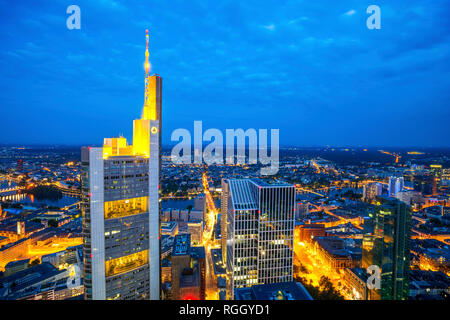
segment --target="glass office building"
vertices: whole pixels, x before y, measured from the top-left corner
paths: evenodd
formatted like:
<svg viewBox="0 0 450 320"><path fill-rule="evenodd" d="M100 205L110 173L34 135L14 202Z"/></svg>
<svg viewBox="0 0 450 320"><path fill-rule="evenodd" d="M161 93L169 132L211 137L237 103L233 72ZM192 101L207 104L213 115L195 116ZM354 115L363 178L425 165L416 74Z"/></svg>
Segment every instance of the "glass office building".
<svg viewBox="0 0 450 320"><path fill-rule="evenodd" d="M258 179L245 180L241 179L226 179L221 182L226 201L226 216L221 217L226 220L226 251L227 273L227 295L229 299L233 299L234 289L254 286L252 285L292 281L293 277L293 255L295 188L293 185L276 182L269 183Z"/></svg>
<svg viewBox="0 0 450 320"><path fill-rule="evenodd" d="M372 265L380 266L381 272L381 284L380 289L376 289L370 290L370 299L377 300L404 300L408 298L409 292L410 241L411 219L411 211L409 207L402 202L396 200L392 200L375 207L369 214L370 218L365 221L364 228L362 259L362 267L365 269Z"/></svg>

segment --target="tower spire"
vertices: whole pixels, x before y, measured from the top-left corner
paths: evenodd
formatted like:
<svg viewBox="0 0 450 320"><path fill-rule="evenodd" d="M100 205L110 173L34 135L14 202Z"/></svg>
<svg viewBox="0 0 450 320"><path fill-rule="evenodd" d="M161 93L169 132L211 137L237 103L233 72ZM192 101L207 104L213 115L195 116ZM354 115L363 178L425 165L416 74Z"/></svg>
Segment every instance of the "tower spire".
<svg viewBox="0 0 450 320"><path fill-rule="evenodd" d="M149 50L148 52L149 44L149 36L148 29L146 29L146 43L145 60L145 70L146 74L145 77L147 79L149 75L150 68L149 57Z"/></svg>
<svg viewBox="0 0 450 320"><path fill-rule="evenodd" d="M144 66L145 68L145 92L144 105L143 110L142 119L154 119L154 112L152 112L152 105L150 89L151 84L150 83L150 78L149 71L150 73L149 51L149 32L147 28L146 33L146 41L145 62Z"/></svg>

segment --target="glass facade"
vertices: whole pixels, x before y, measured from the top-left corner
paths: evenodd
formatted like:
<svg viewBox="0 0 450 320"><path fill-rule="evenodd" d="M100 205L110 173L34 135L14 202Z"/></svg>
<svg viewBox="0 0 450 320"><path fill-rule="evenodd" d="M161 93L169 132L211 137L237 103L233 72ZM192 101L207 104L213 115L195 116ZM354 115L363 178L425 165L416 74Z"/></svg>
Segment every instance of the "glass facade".
<svg viewBox="0 0 450 320"><path fill-rule="evenodd" d="M145 83L145 100L141 119L133 120L133 144L129 146L125 137L104 138L103 147L97 148L87 147L82 149L82 207L83 225L85 298L89 300L122 299L147 299L156 300L160 299L160 229L159 218L160 206L159 199L161 144L162 78L158 75L150 76L146 68ZM149 39L147 34L146 58L148 59L148 43Z"/></svg>
<svg viewBox="0 0 450 320"><path fill-rule="evenodd" d="M149 299L150 286L149 243L149 159L137 156L117 156L104 159L102 148L89 148L82 152L84 160L82 177L83 191L83 226L85 267L86 299ZM102 158L98 159L93 154L102 154Z"/></svg>
<svg viewBox="0 0 450 320"><path fill-rule="evenodd" d="M409 293L409 276L410 254L411 211L409 207L400 201L394 200L385 203L377 207L369 213L370 219L365 220L362 259L362 268L366 268L372 265L378 265L381 269L381 288L371 290L370 295L373 300L407 300Z"/></svg>
<svg viewBox="0 0 450 320"><path fill-rule="evenodd" d="M227 290L229 298L233 298L234 289L256 285L288 281L293 281L293 251L295 186L284 184L268 184L258 180L233 180L223 180L222 184L224 204L226 202L226 239L222 239L226 244L227 280Z"/></svg>
<svg viewBox="0 0 450 320"><path fill-rule="evenodd" d="M260 206L259 218L258 267L258 280L260 284L289 281L293 281L293 251L295 191L294 187L268 187L258 188L259 192Z"/></svg>
<svg viewBox="0 0 450 320"><path fill-rule="evenodd" d="M128 272L144 265L148 263L148 250L143 251L124 256L115 259L107 260L105 263L106 277L108 277L119 274L123 273Z"/></svg>
<svg viewBox="0 0 450 320"><path fill-rule="evenodd" d="M142 213L147 212L148 208L148 197L139 197L135 198L120 200L105 202L104 205L104 209L105 219L118 218Z"/></svg>

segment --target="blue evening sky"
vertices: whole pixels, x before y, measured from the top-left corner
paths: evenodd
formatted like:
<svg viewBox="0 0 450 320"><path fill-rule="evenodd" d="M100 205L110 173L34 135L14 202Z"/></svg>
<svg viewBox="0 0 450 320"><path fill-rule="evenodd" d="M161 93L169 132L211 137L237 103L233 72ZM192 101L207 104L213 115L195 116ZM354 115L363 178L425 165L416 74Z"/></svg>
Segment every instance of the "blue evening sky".
<svg viewBox="0 0 450 320"><path fill-rule="evenodd" d="M366 0L307 0L285 1L280 0L234 1L177 0L145 1L69 0L12 1L0 0L0 129L0 143L79 144L100 144L103 138L121 134L132 139L132 120L141 117L144 89L144 71L145 29L150 28L150 55L153 71L163 76L163 144L170 143L171 132L178 127L193 130L193 120L203 120L203 128L279 128L281 145L315 146L320 145L355 146L450 146L450 2L446 0ZM81 9L81 30L67 30L66 25L66 7L76 3ZM381 30L369 30L366 26L366 9L371 3L381 7Z"/></svg>

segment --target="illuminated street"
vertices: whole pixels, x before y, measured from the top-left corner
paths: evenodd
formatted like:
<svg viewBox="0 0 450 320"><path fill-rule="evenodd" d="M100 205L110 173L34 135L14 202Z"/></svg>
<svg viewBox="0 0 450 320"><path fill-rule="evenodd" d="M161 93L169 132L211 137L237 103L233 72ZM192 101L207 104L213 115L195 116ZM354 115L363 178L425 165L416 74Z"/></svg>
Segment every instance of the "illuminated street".
<svg viewBox="0 0 450 320"><path fill-rule="evenodd" d="M206 197L206 201L207 209L208 214L206 218L206 224L205 229L203 233L203 246L205 247L206 271L206 300L218 300L217 284L214 275L214 271L212 263L211 252L211 248L215 248L218 247L213 238L213 234L214 228L217 218L218 211L215 207L214 201L209 190L209 186L208 179L206 172L202 174L202 181L204 192Z"/></svg>
<svg viewBox="0 0 450 320"><path fill-rule="evenodd" d="M304 278L309 282L310 280L314 286L319 286L319 282L322 276L328 277L335 287L344 297L348 298L348 296L342 285L342 275L334 270L335 269L328 267L325 261L320 260L319 256L315 253L314 249L310 243L306 242L298 242L294 244L294 265L300 266L298 276ZM306 270L302 271L301 264Z"/></svg>

